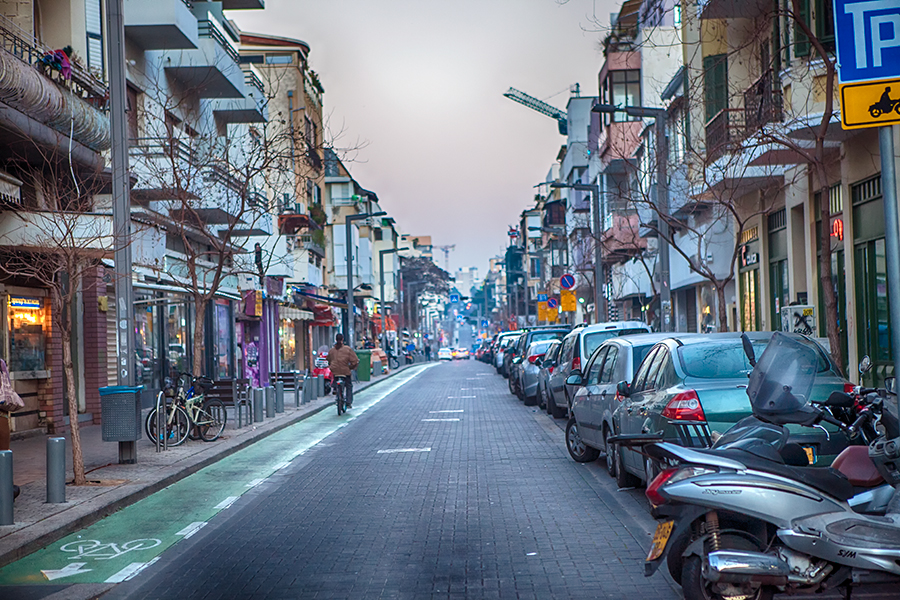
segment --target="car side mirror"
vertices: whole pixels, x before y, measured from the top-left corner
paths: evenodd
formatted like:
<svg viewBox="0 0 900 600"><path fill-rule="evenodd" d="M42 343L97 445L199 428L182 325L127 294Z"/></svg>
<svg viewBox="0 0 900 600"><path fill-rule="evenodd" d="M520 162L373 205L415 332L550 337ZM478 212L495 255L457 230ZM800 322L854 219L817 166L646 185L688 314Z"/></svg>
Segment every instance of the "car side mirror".
<svg viewBox="0 0 900 600"><path fill-rule="evenodd" d="M566 380L566 385L577 386L583 386L583 381L582 377L580 373L575 373L568 376Z"/></svg>
<svg viewBox="0 0 900 600"><path fill-rule="evenodd" d="M616 387L617 393L623 397L630 397L630 387L629 383L625 381L620 381Z"/></svg>
<svg viewBox="0 0 900 600"><path fill-rule="evenodd" d="M868 372L872 368L873 364L869 356L865 355L859 364L858 369L860 374L864 374Z"/></svg>
<svg viewBox="0 0 900 600"><path fill-rule="evenodd" d="M541 367L543 363L543 359L539 357L534 362L534 363L537 367Z"/></svg>
<svg viewBox="0 0 900 600"><path fill-rule="evenodd" d="M516 357L511 360L512 364L520 364L522 361L522 357Z"/></svg>

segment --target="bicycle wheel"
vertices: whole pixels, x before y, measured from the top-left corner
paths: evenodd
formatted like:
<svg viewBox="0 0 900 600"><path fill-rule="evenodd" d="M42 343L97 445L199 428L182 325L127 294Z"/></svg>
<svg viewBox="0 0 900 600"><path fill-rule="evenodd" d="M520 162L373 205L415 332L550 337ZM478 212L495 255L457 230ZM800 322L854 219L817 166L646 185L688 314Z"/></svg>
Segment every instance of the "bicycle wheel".
<svg viewBox="0 0 900 600"><path fill-rule="evenodd" d="M336 399L337 411L338 416L342 415L344 411L343 390L343 383L336 381L335 384Z"/></svg>
<svg viewBox="0 0 900 600"><path fill-rule="evenodd" d="M168 405L166 411L166 431L167 445L172 446L176 446L182 444L187 437L190 426L190 422L186 412L179 406L175 406L173 411L172 405ZM157 431L156 408L151 410L146 423L147 430L149 438L153 441L157 439Z"/></svg>
<svg viewBox="0 0 900 600"><path fill-rule="evenodd" d="M201 439L208 442L216 440L223 433L227 420L227 415L224 403L219 400L213 399L205 402L202 408L199 412L197 426Z"/></svg>

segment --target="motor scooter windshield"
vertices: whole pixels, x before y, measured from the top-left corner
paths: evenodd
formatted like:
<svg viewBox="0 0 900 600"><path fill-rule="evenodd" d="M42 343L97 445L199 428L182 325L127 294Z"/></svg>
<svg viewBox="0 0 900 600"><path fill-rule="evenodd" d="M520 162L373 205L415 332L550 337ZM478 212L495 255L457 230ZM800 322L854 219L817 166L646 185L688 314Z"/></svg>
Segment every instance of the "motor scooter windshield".
<svg viewBox="0 0 900 600"><path fill-rule="evenodd" d="M820 357L814 342L798 334L775 332L750 375L747 391L754 415L766 421L782 425L790 423L810 425L816 422L821 413L808 402L819 369Z"/></svg>

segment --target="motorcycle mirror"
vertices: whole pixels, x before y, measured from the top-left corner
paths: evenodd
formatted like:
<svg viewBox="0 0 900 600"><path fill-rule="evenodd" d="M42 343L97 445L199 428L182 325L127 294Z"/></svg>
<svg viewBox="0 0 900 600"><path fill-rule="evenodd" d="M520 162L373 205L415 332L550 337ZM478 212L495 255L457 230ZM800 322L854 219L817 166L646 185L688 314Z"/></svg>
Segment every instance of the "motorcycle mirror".
<svg viewBox="0 0 900 600"><path fill-rule="evenodd" d="M755 353L753 348L752 343L746 333L742 333L741 338L743 349L746 355L751 366L754 367L756 366L756 362Z"/></svg>
<svg viewBox="0 0 900 600"><path fill-rule="evenodd" d="M869 356L865 355L859 364L858 369L860 374L864 374L871 370L873 364Z"/></svg>
<svg viewBox="0 0 900 600"><path fill-rule="evenodd" d="M890 394L895 395L897 394L896 387L896 381L895 377L889 377L885 379L884 383L886 391Z"/></svg>

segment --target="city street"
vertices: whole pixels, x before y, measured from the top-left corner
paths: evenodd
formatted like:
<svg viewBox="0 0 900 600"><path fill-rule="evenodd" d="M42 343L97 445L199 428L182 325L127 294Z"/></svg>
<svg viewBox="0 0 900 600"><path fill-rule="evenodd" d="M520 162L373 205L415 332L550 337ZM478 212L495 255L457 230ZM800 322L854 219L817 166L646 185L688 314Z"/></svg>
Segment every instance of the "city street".
<svg viewBox="0 0 900 600"><path fill-rule="evenodd" d="M87 597L121 580L104 598L454 598L678 598L678 589L661 574L645 579L641 565L653 524L639 494L619 493L597 464L578 465L567 456L560 428L543 413L523 408L489 366L472 360L431 365L399 376L390 385L360 393L346 420L329 410L281 432L133 506L0 571L0 580L28 585L0 588L2 598Z"/></svg>

